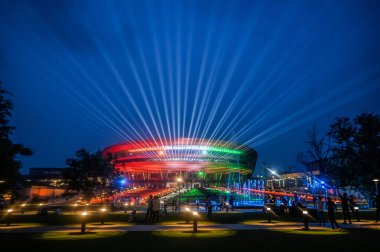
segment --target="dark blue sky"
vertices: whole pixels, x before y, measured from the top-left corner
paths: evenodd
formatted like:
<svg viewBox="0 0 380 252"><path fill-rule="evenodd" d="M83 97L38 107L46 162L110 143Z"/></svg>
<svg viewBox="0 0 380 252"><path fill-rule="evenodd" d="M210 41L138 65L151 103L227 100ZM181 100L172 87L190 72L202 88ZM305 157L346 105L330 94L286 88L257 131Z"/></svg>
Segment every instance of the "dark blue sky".
<svg viewBox="0 0 380 252"><path fill-rule="evenodd" d="M83 147L93 151L121 141L143 138L184 136L231 140L252 145L259 153L258 173L262 171L262 162L268 162L274 169L281 170L290 165L300 167L296 160L297 154L305 150L306 130L316 124L323 133L336 116L354 116L362 112L380 112L380 1L374 1L126 1L46 1L40 0L28 1L2 0L0 4L0 76L5 88L13 93L14 108L12 122L17 127L13 139L33 149L35 155L23 159L25 173L30 167L64 167L66 159Z"/></svg>

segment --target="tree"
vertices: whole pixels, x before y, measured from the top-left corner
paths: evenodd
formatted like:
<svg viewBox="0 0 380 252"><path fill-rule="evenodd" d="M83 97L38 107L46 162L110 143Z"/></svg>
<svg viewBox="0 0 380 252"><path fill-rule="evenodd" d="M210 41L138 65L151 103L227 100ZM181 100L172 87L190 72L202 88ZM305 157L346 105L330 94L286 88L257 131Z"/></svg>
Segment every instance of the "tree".
<svg viewBox="0 0 380 252"><path fill-rule="evenodd" d="M334 143L333 154L331 160L331 166L329 166L328 173L337 182L339 186L352 186L357 188L361 191L366 194L374 192L374 186L371 179L380 177L380 116L372 113L363 113L352 119L345 117L336 118L335 122L330 125L329 135Z"/></svg>
<svg viewBox="0 0 380 252"><path fill-rule="evenodd" d="M310 175L311 179L311 185L314 181L314 177L313 172L315 170L315 166L317 166L321 173L324 173L327 168L329 159L331 152L330 136L326 139L325 137L319 137L319 133L315 124L313 128L307 131L308 139L307 143L309 146L309 148L305 155L305 153L299 153L297 158L298 162L302 163L306 167L307 171Z"/></svg>
<svg viewBox="0 0 380 252"><path fill-rule="evenodd" d="M114 170L112 159L102 157L101 151L98 151L92 154L88 151L84 149L79 149L75 154L75 158L68 158L66 162L68 166L68 168L64 175L68 185L66 190L78 193L83 193L87 199L89 199L97 194L107 193L108 191L113 189L113 180L116 174Z"/></svg>
<svg viewBox="0 0 380 252"><path fill-rule="evenodd" d="M13 131L16 127L9 126L9 119L11 116L11 111L13 107L11 100L7 99L6 96L11 94L2 88L1 81L0 83L0 182L0 193L3 193L8 190L13 189L14 185L19 181L20 177L19 169L22 167L22 163L17 159L20 156L28 156L32 155L32 151L21 144L14 144L10 138Z"/></svg>

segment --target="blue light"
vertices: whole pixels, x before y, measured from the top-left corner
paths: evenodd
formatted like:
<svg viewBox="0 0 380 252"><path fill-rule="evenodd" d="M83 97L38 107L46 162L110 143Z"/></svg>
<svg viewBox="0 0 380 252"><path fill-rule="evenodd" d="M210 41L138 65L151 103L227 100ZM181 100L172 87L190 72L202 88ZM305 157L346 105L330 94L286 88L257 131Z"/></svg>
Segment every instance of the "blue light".
<svg viewBox="0 0 380 252"><path fill-rule="evenodd" d="M126 182L125 178L124 180L123 178L120 182L121 184L125 184Z"/></svg>
<svg viewBox="0 0 380 252"><path fill-rule="evenodd" d="M321 180L321 184L324 184L326 182L322 181Z"/></svg>

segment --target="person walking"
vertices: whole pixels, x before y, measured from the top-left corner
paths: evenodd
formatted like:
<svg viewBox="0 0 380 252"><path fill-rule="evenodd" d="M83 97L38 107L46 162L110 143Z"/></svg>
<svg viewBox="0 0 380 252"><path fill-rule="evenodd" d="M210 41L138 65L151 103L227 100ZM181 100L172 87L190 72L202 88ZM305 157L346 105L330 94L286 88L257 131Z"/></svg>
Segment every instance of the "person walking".
<svg viewBox="0 0 380 252"><path fill-rule="evenodd" d="M152 201L152 222L154 223L159 221L159 215L160 205L160 201L157 195L155 196L154 197Z"/></svg>
<svg viewBox="0 0 380 252"><path fill-rule="evenodd" d="M316 203L317 207L317 213L320 227L321 226L322 226L323 223L323 226L325 226L325 222L324 211L325 203L322 197L323 196L318 196L318 199Z"/></svg>
<svg viewBox="0 0 380 252"><path fill-rule="evenodd" d="M347 219L350 225L351 223L352 225L351 221L349 207L349 200L347 196L347 193L343 193L343 195L340 194L338 190L338 193L341 200L342 211L343 213L344 220L343 224L347 224Z"/></svg>
<svg viewBox="0 0 380 252"><path fill-rule="evenodd" d="M145 218L145 222L150 222L152 221L153 213L153 196L151 195L150 194L147 202L148 205L146 214Z"/></svg>
<svg viewBox="0 0 380 252"><path fill-rule="evenodd" d="M229 204L231 208L231 211L234 211L234 197L231 195L229 199Z"/></svg>
<svg viewBox="0 0 380 252"><path fill-rule="evenodd" d="M326 205L328 210L328 214L332 229L334 230L334 223L338 229L339 230L341 229L337 222L336 223L335 216L335 212L337 209L337 207L335 203L331 200L331 197L327 197L327 201Z"/></svg>
<svg viewBox="0 0 380 252"><path fill-rule="evenodd" d="M207 219L209 219L209 221L212 217L212 202L210 196L207 196L206 202L207 214Z"/></svg>

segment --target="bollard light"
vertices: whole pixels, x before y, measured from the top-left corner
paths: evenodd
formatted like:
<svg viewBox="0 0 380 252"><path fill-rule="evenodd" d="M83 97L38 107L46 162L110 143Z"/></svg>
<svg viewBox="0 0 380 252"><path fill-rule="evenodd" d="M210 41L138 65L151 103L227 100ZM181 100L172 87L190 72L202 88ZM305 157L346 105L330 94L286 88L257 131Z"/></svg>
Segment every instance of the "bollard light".
<svg viewBox="0 0 380 252"><path fill-rule="evenodd" d="M7 209L6 224L6 226L10 226L11 221L11 217L13 210L14 209Z"/></svg>
<svg viewBox="0 0 380 252"><path fill-rule="evenodd" d="M86 229L86 216L89 214L85 211L84 210L81 214L82 218L81 227L81 233L84 234Z"/></svg>
<svg viewBox="0 0 380 252"><path fill-rule="evenodd" d="M303 213L304 219L304 230L307 230L305 231L309 230L308 223L308 211L303 210L305 211L301 212Z"/></svg>
<svg viewBox="0 0 380 252"><path fill-rule="evenodd" d="M193 232L197 232L197 222L198 212L194 211L193 214Z"/></svg>
<svg viewBox="0 0 380 252"><path fill-rule="evenodd" d="M357 220L357 222L360 222L359 208L360 207L356 206L354 208Z"/></svg>
<svg viewBox="0 0 380 252"><path fill-rule="evenodd" d="M100 224L103 225L104 225L105 214L106 210L105 208L101 208L100 210L101 214L101 220Z"/></svg>
<svg viewBox="0 0 380 252"><path fill-rule="evenodd" d="M21 205L21 214L24 214L24 209L26 205L25 203Z"/></svg>
<svg viewBox="0 0 380 252"><path fill-rule="evenodd" d="M127 211L128 203L125 203L124 206L125 206L124 209L124 213L128 212Z"/></svg>
<svg viewBox="0 0 380 252"><path fill-rule="evenodd" d="M189 224L189 220L190 216L189 217L190 213L190 210L187 206L185 209L185 216L186 224Z"/></svg>
<svg viewBox="0 0 380 252"><path fill-rule="evenodd" d="M271 216L272 218L271 213L271 209L272 208L268 207L266 208L267 212L268 223L271 223Z"/></svg>

